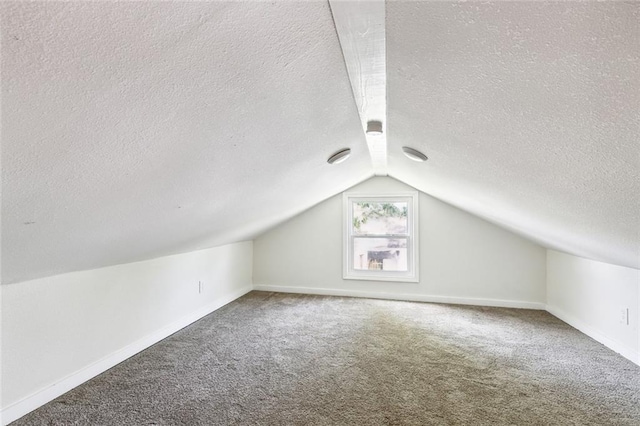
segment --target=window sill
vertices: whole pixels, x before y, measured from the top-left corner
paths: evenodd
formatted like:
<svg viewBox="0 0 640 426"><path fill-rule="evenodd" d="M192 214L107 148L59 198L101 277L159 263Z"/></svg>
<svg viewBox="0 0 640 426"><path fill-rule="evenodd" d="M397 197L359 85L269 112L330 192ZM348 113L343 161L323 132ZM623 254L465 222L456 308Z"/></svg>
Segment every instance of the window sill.
<svg viewBox="0 0 640 426"><path fill-rule="evenodd" d="M419 283L419 277L411 276L393 276L391 275L385 276L369 274L344 274L342 279L349 280L372 281L394 282L411 283Z"/></svg>

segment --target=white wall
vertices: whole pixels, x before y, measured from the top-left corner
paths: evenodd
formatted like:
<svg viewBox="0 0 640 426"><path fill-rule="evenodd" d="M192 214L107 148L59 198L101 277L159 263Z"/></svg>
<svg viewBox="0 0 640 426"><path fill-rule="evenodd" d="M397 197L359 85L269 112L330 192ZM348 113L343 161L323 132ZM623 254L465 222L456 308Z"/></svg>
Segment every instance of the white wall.
<svg viewBox="0 0 640 426"><path fill-rule="evenodd" d="M551 250L547 251L547 311L636 363L640 363L639 354L638 312L640 308L640 270L589 260ZM629 308L629 326L623 320L621 310Z"/></svg>
<svg viewBox="0 0 640 426"><path fill-rule="evenodd" d="M44 278L0 287L2 296L2 424L21 416L216 309L251 290L252 242L243 242L210 249L146 261ZM204 283L202 293L199 293L199 280Z"/></svg>
<svg viewBox="0 0 640 426"><path fill-rule="evenodd" d="M405 283L344 280L342 276L342 195L335 196L262 235L254 240L254 288L262 290L333 294L502 306L525 307L543 309L546 298L545 272L547 250L514 234L420 192L420 236L420 283ZM394 179L385 177L376 177L356 186L348 191L371 192L387 192L415 190Z"/></svg>

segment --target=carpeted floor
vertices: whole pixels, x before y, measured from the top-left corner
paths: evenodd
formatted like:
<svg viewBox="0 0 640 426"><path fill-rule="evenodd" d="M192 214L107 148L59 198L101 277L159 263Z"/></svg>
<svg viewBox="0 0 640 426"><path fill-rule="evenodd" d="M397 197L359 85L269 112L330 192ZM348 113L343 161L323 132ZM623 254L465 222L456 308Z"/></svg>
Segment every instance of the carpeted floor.
<svg viewBox="0 0 640 426"><path fill-rule="evenodd" d="M543 311L472 307L363 299L252 292L15 422L14 425L470 425L640 425L640 368Z"/></svg>

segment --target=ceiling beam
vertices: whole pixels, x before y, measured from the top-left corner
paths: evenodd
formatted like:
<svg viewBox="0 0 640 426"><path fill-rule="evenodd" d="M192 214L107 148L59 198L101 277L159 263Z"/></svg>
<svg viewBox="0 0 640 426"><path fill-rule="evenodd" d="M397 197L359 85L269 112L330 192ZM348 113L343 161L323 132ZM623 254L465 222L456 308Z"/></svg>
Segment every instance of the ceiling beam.
<svg viewBox="0 0 640 426"><path fill-rule="evenodd" d="M386 123L386 46L385 23L385 0L359 0L353 1L329 0L337 33L341 46L355 101L357 106L365 135L375 175L388 175L387 156ZM381 121L383 131L381 135L372 135L366 133L368 121Z"/></svg>

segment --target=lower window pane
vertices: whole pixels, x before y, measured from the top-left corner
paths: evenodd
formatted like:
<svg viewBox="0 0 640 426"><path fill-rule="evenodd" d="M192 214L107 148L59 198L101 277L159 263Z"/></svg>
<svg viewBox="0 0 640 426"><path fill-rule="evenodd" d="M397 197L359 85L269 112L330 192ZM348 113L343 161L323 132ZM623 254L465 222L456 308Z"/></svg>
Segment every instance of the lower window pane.
<svg viewBox="0 0 640 426"><path fill-rule="evenodd" d="M353 268L357 270L408 271L407 258L407 238L361 238L355 237L353 246L354 250L353 257Z"/></svg>

